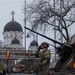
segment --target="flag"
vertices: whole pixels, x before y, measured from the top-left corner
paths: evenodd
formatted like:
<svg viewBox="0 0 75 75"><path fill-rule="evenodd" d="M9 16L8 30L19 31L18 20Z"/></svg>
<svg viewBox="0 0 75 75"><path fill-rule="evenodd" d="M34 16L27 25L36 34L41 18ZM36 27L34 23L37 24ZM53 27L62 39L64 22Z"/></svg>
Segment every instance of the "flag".
<svg viewBox="0 0 75 75"><path fill-rule="evenodd" d="M10 57L10 51L8 50L6 54L6 59L7 61Z"/></svg>

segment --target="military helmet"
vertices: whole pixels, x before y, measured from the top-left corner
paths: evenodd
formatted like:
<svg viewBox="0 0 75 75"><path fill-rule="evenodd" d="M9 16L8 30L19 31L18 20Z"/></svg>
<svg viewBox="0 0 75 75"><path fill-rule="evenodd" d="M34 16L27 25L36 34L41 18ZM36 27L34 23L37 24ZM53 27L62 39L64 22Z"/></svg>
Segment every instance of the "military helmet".
<svg viewBox="0 0 75 75"><path fill-rule="evenodd" d="M48 48L49 46L50 45L46 42L44 42L41 44L41 48Z"/></svg>

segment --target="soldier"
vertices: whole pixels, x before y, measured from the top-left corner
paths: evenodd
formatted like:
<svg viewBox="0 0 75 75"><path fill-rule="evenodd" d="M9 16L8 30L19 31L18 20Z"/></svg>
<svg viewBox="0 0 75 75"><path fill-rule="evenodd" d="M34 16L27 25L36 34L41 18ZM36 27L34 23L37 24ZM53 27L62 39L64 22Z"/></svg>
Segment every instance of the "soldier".
<svg viewBox="0 0 75 75"><path fill-rule="evenodd" d="M39 70L44 71L44 72L47 71L46 75L48 72L50 64L50 60L51 54L49 50L48 51L49 44L47 42L43 42L41 45L40 47L39 45L39 49L36 54L36 57L40 58L39 65Z"/></svg>

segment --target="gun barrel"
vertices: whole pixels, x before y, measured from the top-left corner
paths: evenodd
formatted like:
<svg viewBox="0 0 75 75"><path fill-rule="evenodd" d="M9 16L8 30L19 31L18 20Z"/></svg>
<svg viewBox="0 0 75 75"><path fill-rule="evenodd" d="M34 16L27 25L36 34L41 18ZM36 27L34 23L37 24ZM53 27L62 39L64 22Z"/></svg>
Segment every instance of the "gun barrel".
<svg viewBox="0 0 75 75"><path fill-rule="evenodd" d="M57 41L46 36L35 31L27 27L23 27L30 31L35 33L51 41L60 45L64 45L63 44Z"/></svg>

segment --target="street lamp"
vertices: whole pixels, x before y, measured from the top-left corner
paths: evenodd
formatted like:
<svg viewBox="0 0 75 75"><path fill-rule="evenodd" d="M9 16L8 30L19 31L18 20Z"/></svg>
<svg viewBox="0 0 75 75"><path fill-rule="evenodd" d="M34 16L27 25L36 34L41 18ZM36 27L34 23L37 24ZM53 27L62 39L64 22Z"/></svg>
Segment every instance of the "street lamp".
<svg viewBox="0 0 75 75"><path fill-rule="evenodd" d="M56 41L56 22L55 11L55 0L54 1L54 38ZM55 49L55 61L56 59L56 48ZM56 43L53 44L55 44L55 48L56 47Z"/></svg>
<svg viewBox="0 0 75 75"><path fill-rule="evenodd" d="M24 24L25 22L25 27L26 27L26 0L25 1L25 12L24 10L25 15L25 19ZM26 52L26 28L23 28L25 29L25 54ZM26 58L26 57L25 56L25 58Z"/></svg>
<svg viewBox="0 0 75 75"><path fill-rule="evenodd" d="M37 37L38 39L37 35L35 39L35 35L33 34L27 33L27 37L26 35L27 38L31 37L31 34L35 40L36 39L37 42Z"/></svg>
<svg viewBox="0 0 75 75"><path fill-rule="evenodd" d="M60 18L60 22L61 32L63 32L62 25L62 10L64 3L64 1L62 0L60 0L60 13L61 17ZM61 33L61 43L63 43L63 37Z"/></svg>
<svg viewBox="0 0 75 75"><path fill-rule="evenodd" d="M25 37L29 38L30 36L27 32L27 36Z"/></svg>

